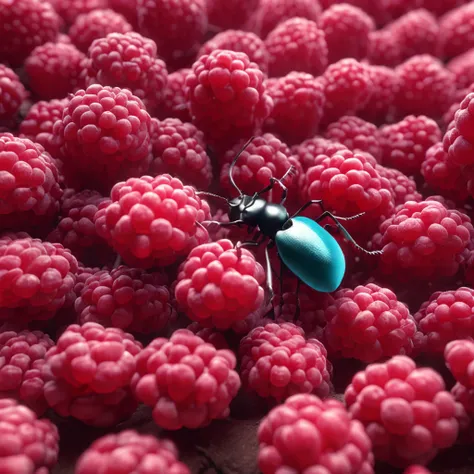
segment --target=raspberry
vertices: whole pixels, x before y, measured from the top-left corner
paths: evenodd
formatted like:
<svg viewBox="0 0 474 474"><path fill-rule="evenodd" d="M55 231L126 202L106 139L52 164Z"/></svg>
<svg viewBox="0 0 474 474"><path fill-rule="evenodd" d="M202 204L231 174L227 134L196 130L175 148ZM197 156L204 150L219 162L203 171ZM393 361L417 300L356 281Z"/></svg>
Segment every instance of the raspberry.
<svg viewBox="0 0 474 474"><path fill-rule="evenodd" d="M265 81L269 96L273 99L274 107L264 124L264 130L280 136L289 144L295 144L312 137L317 133L322 116L325 103L324 85L322 80L305 73L293 72L284 77Z"/></svg>
<svg viewBox="0 0 474 474"><path fill-rule="evenodd" d="M229 346L225 337L222 332L220 332L214 328L205 328L201 326L198 322L194 322L189 325L185 328L187 329L197 336L201 338L204 342L212 344L217 350L222 349L229 349Z"/></svg>
<svg viewBox="0 0 474 474"><path fill-rule="evenodd" d="M391 67L395 66L401 62L401 45L399 45L397 41L394 41L394 36L390 28L388 27L374 31L369 34L369 42L367 54L367 58L370 64Z"/></svg>
<svg viewBox="0 0 474 474"><path fill-rule="evenodd" d="M245 249L235 249L233 243L228 240L220 240L215 242L198 246L191 251L179 270L175 292L176 300L188 317L206 327L215 327L219 329L227 329L234 323L245 319L252 312L260 307L264 299L264 288L262 287L265 277L264 271L251 252Z"/></svg>
<svg viewBox="0 0 474 474"><path fill-rule="evenodd" d="M467 88L474 83L474 48L454 58L448 63L446 67L454 74L455 78L456 86L458 90Z"/></svg>
<svg viewBox="0 0 474 474"><path fill-rule="evenodd" d="M168 173L181 179L184 183L192 185L199 189L205 189L210 186L212 179L212 165L209 157L206 152L203 133L190 123L184 123L175 118L169 118L162 121L152 118L152 146L153 160L149 171L154 175Z"/></svg>
<svg viewBox="0 0 474 474"><path fill-rule="evenodd" d="M89 13L95 10L106 9L108 0L50 0L50 2L58 13L68 25L73 24L80 15Z"/></svg>
<svg viewBox="0 0 474 474"><path fill-rule="evenodd" d="M379 138L382 149L382 161L385 166L395 168L409 176L412 175L419 175L427 150L441 140L441 131L435 121L423 115L419 116L410 115L406 117L401 121L394 124L383 126L379 131Z"/></svg>
<svg viewBox="0 0 474 474"><path fill-rule="evenodd" d="M414 56L398 67L396 72L399 77L399 89L396 98L396 104L397 112L402 116L410 114L423 114L432 117L441 117L442 115L453 102L455 93L455 77L437 58L427 55Z"/></svg>
<svg viewBox="0 0 474 474"><path fill-rule="evenodd" d="M143 435L131 430L126 430L116 434L109 434L98 439L82 454L77 463L75 469L75 474L85 474L98 473L102 471L120 469L124 472L157 472L161 471L173 474L190 474L189 470L183 463L179 462L177 449L173 442L166 440L160 440L150 435Z"/></svg>
<svg viewBox="0 0 474 474"><path fill-rule="evenodd" d="M382 273L402 282L406 282L415 280L434 281L455 275L458 270L461 257L471 238L473 230L470 220L465 214L455 210L449 210L441 203L434 201L426 201L418 202L408 201L394 215L381 224L379 232L373 238L373 246L384 250L379 262Z"/></svg>
<svg viewBox="0 0 474 474"><path fill-rule="evenodd" d="M160 331L165 328L175 314L170 302L171 298L168 288L163 285L163 276L159 273L147 273L143 270L121 266L111 271L105 270L96 273L86 281L80 297L75 301L75 309L78 314L80 323L96 322L108 327L115 327L135 333L145 334Z"/></svg>
<svg viewBox="0 0 474 474"><path fill-rule="evenodd" d="M269 55L264 42L255 34L251 32L235 30L226 30L218 34L208 41L204 43L198 53L198 57L211 54L215 50L228 50L245 53L251 62L256 63L265 74L268 70ZM239 9L245 6L239 1ZM216 0L207 0L211 2ZM251 2L245 2L246 5Z"/></svg>
<svg viewBox="0 0 474 474"><path fill-rule="evenodd" d="M376 126L357 117L351 116L344 116L329 125L325 133L325 137L331 141L341 143L351 150L357 152L364 151L369 153L377 160L381 160L381 147L377 135L378 134Z"/></svg>
<svg viewBox="0 0 474 474"><path fill-rule="evenodd" d="M169 117L177 118L184 122L190 122L191 120L186 96L185 83L187 75L193 71L190 69L181 69L168 75L168 81L164 91L162 102L158 106L157 114L158 118L162 119L171 118Z"/></svg>
<svg viewBox="0 0 474 474"><path fill-rule="evenodd" d="M49 41L54 41L59 32L60 20L50 3L38 0L0 0L0 62L8 63L14 66L20 66L35 47L43 44Z"/></svg>
<svg viewBox="0 0 474 474"><path fill-rule="evenodd" d="M425 8L432 12L438 16L448 12L453 9L464 4L469 3L470 0L422 0L421 5Z"/></svg>
<svg viewBox="0 0 474 474"><path fill-rule="evenodd" d="M340 357L357 359L367 363L375 362L383 358L401 354L408 355L412 352L414 345L414 338L416 331L416 324L406 305L398 301L396 295L390 290L371 283L364 286L358 286L354 289L341 289L334 294L335 302L326 309L325 316L328 322L325 328L325 339L329 352Z"/></svg>
<svg viewBox="0 0 474 474"><path fill-rule="evenodd" d="M464 412L460 411L459 422L460 420L460 428L462 429L460 442L465 441L470 444L472 443L473 429L472 420L474 416L474 390L466 387L457 382L451 390L451 393L464 410Z"/></svg>
<svg viewBox="0 0 474 474"><path fill-rule="evenodd" d="M257 8L261 0L246 0L244 3L239 0L207 0L207 7L210 24L223 30L230 30L230 29L243 27ZM228 49L230 48L219 48L218 49Z"/></svg>
<svg viewBox="0 0 474 474"><path fill-rule="evenodd" d="M324 114L325 123L329 123L336 120L344 115L350 115L363 108L370 98L372 85L367 65L360 63L354 59L348 58L339 61L329 66L322 76L325 81L325 88L326 104Z"/></svg>
<svg viewBox="0 0 474 474"><path fill-rule="evenodd" d="M369 49L369 34L375 30L375 25L373 19L365 12L359 8L344 3L339 5L333 5L322 13L318 20L318 26L324 33L326 39L328 50L328 58L330 64L345 58L349 58L362 59L366 57Z"/></svg>
<svg viewBox="0 0 474 474"><path fill-rule="evenodd" d="M0 457L0 462L2 466L2 471L6 474L35 474L48 473L57 462L59 450L59 436L57 427L47 419L37 419L36 415L29 408L19 405L13 399L0 399L0 423L2 427L2 451Z"/></svg>
<svg viewBox="0 0 474 474"><path fill-rule="evenodd" d="M424 467L419 465L412 465L405 469L403 473L404 474L432 474L432 472Z"/></svg>
<svg viewBox="0 0 474 474"><path fill-rule="evenodd" d="M188 104L194 124L205 133L211 142L223 142L227 143L243 138L247 138L259 128L272 109L272 100L265 90L263 73L256 64L251 62L245 53L223 50L217 50L208 55L201 56L194 64L191 72L186 77L187 96Z"/></svg>
<svg viewBox="0 0 474 474"><path fill-rule="evenodd" d="M302 18L292 18L281 23L272 30L266 38L265 43L269 56L269 74L273 77L281 77L294 71L310 73L317 76L323 73L327 66L328 62L328 50L323 30L319 29L315 22Z"/></svg>
<svg viewBox="0 0 474 474"><path fill-rule="evenodd" d="M168 175L160 175L154 178L147 176L140 178L133 178L115 185L111 192L111 203L107 208L99 210L94 218L98 235L105 237L128 265L148 268L172 264L182 257L187 256L192 248L208 241L208 232L197 224L210 218L210 211L207 202L200 199L192 187L183 185L181 181Z"/></svg>
<svg viewBox="0 0 474 474"><path fill-rule="evenodd" d="M321 154L331 156L341 150L347 150L347 147L337 142L332 142L321 137L314 137L316 138L311 138L292 148L293 153L295 154L302 166L304 171L307 171L310 167L314 166L316 158Z"/></svg>
<svg viewBox="0 0 474 474"><path fill-rule="evenodd" d="M259 443L258 464L263 474L274 474L278 472L299 472L330 473L339 471L349 474L373 474L373 456L371 452L371 443L360 422L352 419L340 402L332 399L323 401L316 396L308 394L299 394L291 397L282 405L276 407L262 420L258 429L258 439Z"/></svg>
<svg viewBox="0 0 474 474"><path fill-rule="evenodd" d="M28 93L22 84L20 79L14 71L4 65L0 64L0 125L4 122L8 125L14 122L22 104L28 97Z"/></svg>
<svg viewBox="0 0 474 474"><path fill-rule="evenodd" d="M69 36L73 44L81 51L86 53L94 41L103 38L112 33L116 33L125 34L134 30L123 15L109 9L104 10L94 10L88 13L82 14L77 17L69 30Z"/></svg>
<svg viewBox="0 0 474 474"><path fill-rule="evenodd" d="M55 136L61 144L64 157L65 170L83 185L100 190L109 190L118 180L142 174L148 168L151 157L151 141L150 128L151 118L141 100L126 89L106 87L97 84L89 86L86 91L80 90L72 98L64 110L62 120L55 123L53 131Z"/></svg>
<svg viewBox="0 0 474 474"><path fill-rule="evenodd" d="M405 175L400 170L385 167L378 164L375 168L381 177L388 179L392 190L395 206L398 206L408 201L414 201L418 202L422 200L422 195L417 190L416 182L411 178Z"/></svg>
<svg viewBox="0 0 474 474"><path fill-rule="evenodd" d="M180 329L174 332L170 339L158 338L150 343L137 358L137 372L133 378L132 385L136 397L145 404L153 408L153 418L157 425L168 430L176 430L184 427L192 429L205 426L215 419L226 418L229 414L229 404L236 395L241 385L239 377L235 370L236 362L234 354L228 350L216 350L213 346L187 330Z"/></svg>
<svg viewBox="0 0 474 474"><path fill-rule="evenodd" d="M0 135L0 179L1 183L0 192L0 228L4 230L18 229L25 230L45 226L45 219L49 223L59 209L59 202L62 192L58 182L59 178L58 169L49 155L38 145L27 139L15 137L11 134L5 133Z"/></svg>
<svg viewBox="0 0 474 474"><path fill-rule="evenodd" d="M157 45L159 55L168 63L189 50L196 49L203 38L207 28L208 20L207 15L206 0L137 0L137 9L139 32L155 41Z"/></svg>
<svg viewBox="0 0 474 474"><path fill-rule="evenodd" d="M136 5L136 0L108 0L108 5L111 9L125 17L127 21L131 24L136 31L138 28L137 10Z"/></svg>
<svg viewBox="0 0 474 474"><path fill-rule="evenodd" d="M458 340L452 341L445 346L444 355L447 366L457 381L469 389L474 388L474 342L471 340L462 339Z"/></svg>
<svg viewBox="0 0 474 474"><path fill-rule="evenodd" d="M470 2L465 5L452 10L442 17L440 21L440 44L444 58L451 58L459 55L474 47L474 4Z"/></svg>
<svg viewBox="0 0 474 474"><path fill-rule="evenodd" d="M43 387L42 368L44 364L44 357L47 351L55 343L46 335L39 331L24 331L20 332L6 331L0 334L0 388L1 398L11 397L19 400L40 415L46 411L47 406L43 393Z"/></svg>

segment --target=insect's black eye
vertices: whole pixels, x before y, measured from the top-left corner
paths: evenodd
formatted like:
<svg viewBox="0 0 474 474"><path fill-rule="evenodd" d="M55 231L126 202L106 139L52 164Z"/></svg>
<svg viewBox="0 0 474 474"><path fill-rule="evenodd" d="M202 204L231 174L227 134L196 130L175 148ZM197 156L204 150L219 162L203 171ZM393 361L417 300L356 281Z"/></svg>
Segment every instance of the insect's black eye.
<svg viewBox="0 0 474 474"><path fill-rule="evenodd" d="M282 228L282 230L286 230L292 227L293 223L292 219L288 219L290 220L286 221Z"/></svg>

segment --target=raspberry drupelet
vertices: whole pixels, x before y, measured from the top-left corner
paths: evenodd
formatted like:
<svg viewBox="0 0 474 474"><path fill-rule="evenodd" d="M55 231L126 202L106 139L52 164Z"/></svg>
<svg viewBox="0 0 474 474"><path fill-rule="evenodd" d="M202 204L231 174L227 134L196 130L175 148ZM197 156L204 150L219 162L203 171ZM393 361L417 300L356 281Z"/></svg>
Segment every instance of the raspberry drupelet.
<svg viewBox="0 0 474 474"><path fill-rule="evenodd" d="M57 427L47 419L38 419L34 412L28 408L18 404L14 399L0 399L0 422L2 429L2 450L0 456L0 463L2 467L2 472L6 474L36 474L49 473L57 462L59 451L59 435Z"/></svg>
<svg viewBox="0 0 474 474"><path fill-rule="evenodd" d="M401 355L394 357L385 363L372 364L354 376L344 395L345 401L353 418L362 422L368 435L372 442L374 455L377 460L387 462L397 467L403 467L413 464L426 464L434 458L438 451L453 446L458 436L459 424L456 416L458 411L457 404L453 396L445 390L445 385L441 376L431 368L418 368L413 360L406 356Z"/></svg>
<svg viewBox="0 0 474 474"><path fill-rule="evenodd" d="M377 165L375 168L381 177L388 179L389 183L390 183L394 199L394 203L396 207L408 201L415 201L417 202L422 200L422 195L417 190L417 186L415 180L407 176L397 169L384 167L386 166Z"/></svg>
<svg viewBox="0 0 474 474"><path fill-rule="evenodd" d="M456 85L458 90L466 89L474 83L474 45L472 49L452 59L446 66L455 76Z"/></svg>
<svg viewBox="0 0 474 474"><path fill-rule="evenodd" d="M121 256L127 265L145 268L169 265L188 255L191 249L208 241L208 232L199 223L210 218L210 210L207 202L199 198L194 188L185 185L178 179L165 174L153 178L149 176L134 178L116 184L111 193L111 204L104 209L100 209L95 216L95 223L98 234L106 239L109 243Z"/></svg>
<svg viewBox="0 0 474 474"><path fill-rule="evenodd" d="M315 22L302 18L292 18L281 23L272 30L265 40L265 44L269 57L269 75L272 77L280 77L295 71L308 73L317 76L324 72L328 64L328 50L324 33Z"/></svg>
<svg viewBox="0 0 474 474"><path fill-rule="evenodd" d="M327 354L323 344L316 339L306 339L304 331L300 328L291 323L271 323L254 329L240 341L239 356L241 360L241 375L243 386L249 390L254 391L261 397L274 399L278 402L298 393L316 393L323 397L328 396L330 389L330 375L332 368L330 364L326 359Z"/></svg>
<svg viewBox="0 0 474 474"><path fill-rule="evenodd" d="M211 160L206 152L206 146L203 133L190 123L184 123L176 118L168 118L162 121L152 118L151 128L152 132L152 149L153 159L149 171L153 175L168 173L180 179L185 183L200 189L207 189L210 185L213 177Z"/></svg>
<svg viewBox="0 0 474 474"><path fill-rule="evenodd" d="M221 29L225 32L234 28L243 28L253 13L259 7L260 0L249 0L242 2L239 0L206 0L209 20L209 24L213 26ZM226 48L218 48L221 49L228 49Z"/></svg>
<svg viewBox="0 0 474 474"><path fill-rule="evenodd" d="M229 349L218 350L211 344L205 342L189 330L181 329L174 332L170 339L160 338L154 340L136 357L137 371L132 381L132 387L136 398L152 408L153 419L158 426L168 430L187 428L193 429L206 426L214 419L226 418L229 414L229 406L241 386L239 375L235 370L236 362L235 356Z"/></svg>
<svg viewBox="0 0 474 474"><path fill-rule="evenodd" d="M212 344L216 349L229 349L229 345L223 333L219 331L214 328L205 328L201 326L198 322L194 322L185 327L190 331L197 336L201 338L204 342Z"/></svg>
<svg viewBox="0 0 474 474"><path fill-rule="evenodd" d="M55 123L53 133L60 144L65 173L81 187L107 192L119 180L143 174L148 168L151 158L151 119L142 101L128 90L94 84L83 90L78 91L70 100L63 112L62 119Z"/></svg>
<svg viewBox="0 0 474 474"><path fill-rule="evenodd" d="M439 39L443 57L446 58L452 58L465 52L474 47L474 4L471 2L454 9L445 14L440 20L440 37Z"/></svg>
<svg viewBox="0 0 474 474"><path fill-rule="evenodd" d="M112 33L117 33L124 34L133 31L133 27L128 22L122 15L109 8L104 10L95 10L78 16L70 28L68 34L73 44L81 51L86 53L94 41L98 39L103 38Z"/></svg>
<svg viewBox="0 0 474 474"><path fill-rule="evenodd" d="M444 351L444 356L447 366L457 381L469 389L474 388L474 343L472 340L462 339L452 341L447 344Z"/></svg>
<svg viewBox="0 0 474 474"><path fill-rule="evenodd" d="M107 8L108 0L50 0L50 2L58 13L66 23L68 25L73 24L77 18L81 15L89 13L95 10L103 10Z"/></svg>
<svg viewBox="0 0 474 474"><path fill-rule="evenodd" d="M46 2L39 0L17 0L13 2L10 0L0 0L0 36L1 40L0 49L0 62L9 64L15 67L21 66L26 58L34 48L47 42L55 40L59 32L60 24L60 19L54 10L50 2Z"/></svg>
<svg viewBox="0 0 474 474"><path fill-rule="evenodd" d="M373 456L371 450L371 443L360 422L352 419L341 402L332 399L323 401L315 395L299 394L291 397L282 405L275 407L261 422L258 429L258 439L259 443L258 464L263 474L275 474L281 472L301 472L330 473L339 471L348 474L373 474Z"/></svg>
<svg viewBox="0 0 474 474"><path fill-rule="evenodd" d="M412 465L405 469L403 473L404 474L433 474L432 471L431 471L423 466L419 465Z"/></svg>
<svg viewBox="0 0 474 474"><path fill-rule="evenodd" d="M153 41L134 32L129 33L111 33L105 37L95 40L88 49L88 59L86 77L86 86L93 84L98 84L129 89L134 95L142 100L151 115L162 99L167 82L167 72L165 63L157 57L156 45Z"/></svg>
<svg viewBox="0 0 474 474"><path fill-rule="evenodd" d="M367 54L367 60L372 65L378 65L392 68L400 63L401 52L400 47L396 41L394 41L394 36L389 27L374 31L369 34L369 42Z"/></svg>
<svg viewBox="0 0 474 474"><path fill-rule="evenodd" d="M264 298L264 286L265 274L263 268L256 260L253 254L246 249L236 248L230 240L224 240L201 245L192 250L179 270L175 295L178 304L189 318L206 327L215 327L219 329L228 329L234 323L243 320L262 305Z"/></svg>
<svg viewBox="0 0 474 474"><path fill-rule="evenodd" d="M174 443L168 440L158 439L154 436L140 434L133 430L126 430L115 434L108 434L96 440L80 457L75 467L75 474L95 474L117 469L119 464L121 470L131 473L164 472L171 474L190 474L189 469L179 461L177 448Z"/></svg>
<svg viewBox="0 0 474 474"><path fill-rule="evenodd" d="M441 131L435 121L423 115L419 116L410 115L406 117L398 123L383 126L379 130L379 138L382 149L382 165L397 169L409 176L414 175L418 176L421 171L421 166L425 158L426 153L429 148L441 141Z"/></svg>
<svg viewBox="0 0 474 474"><path fill-rule="evenodd" d="M337 152L343 150L347 150L347 147L342 144L337 142L333 142L322 137L315 137L306 140L299 144L292 147L292 151L295 155L305 171L314 165L316 159L320 154L331 156Z"/></svg>
<svg viewBox="0 0 474 474"><path fill-rule="evenodd" d="M241 138L247 138L257 131L270 113L273 105L272 100L266 91L263 73L256 64L251 62L245 53L223 50L215 50L211 54L202 56L193 64L192 71L186 76L186 85L188 105L193 123L204 132L209 143L218 146L224 144L224 148Z"/></svg>
<svg viewBox="0 0 474 474"><path fill-rule="evenodd" d="M297 144L316 135L323 116L325 101L324 82L320 79L306 73L292 72L283 77L266 81L267 92L273 101L273 109L264 123L264 130L282 137L287 144Z"/></svg>
<svg viewBox="0 0 474 474"><path fill-rule="evenodd" d="M149 273L143 270L130 268L124 265L110 271L104 270L96 273L86 280L80 296L75 303L75 307L80 323L96 322L106 327L114 327L134 333L146 334L163 330L174 318L175 312L171 304L171 297L169 289L163 284L165 280L163 275L157 272Z"/></svg>
<svg viewBox="0 0 474 474"><path fill-rule="evenodd" d="M329 63L331 64L344 58L364 59L367 55L370 41L369 36L375 29L375 24L371 16L359 8L346 3L333 5L322 13L317 22L320 29L324 32L324 36L327 42Z"/></svg>
<svg viewBox="0 0 474 474"><path fill-rule="evenodd" d="M21 106L28 97L28 93L17 74L13 70L2 64L0 64L0 126L4 124L8 126L14 124Z"/></svg>
<svg viewBox="0 0 474 474"><path fill-rule="evenodd" d="M185 86L186 76L193 71L185 68L175 71L168 75L168 80L163 95L163 101L158 105L157 116L160 119L173 118L177 118L184 122L191 122L191 118L187 102Z"/></svg>

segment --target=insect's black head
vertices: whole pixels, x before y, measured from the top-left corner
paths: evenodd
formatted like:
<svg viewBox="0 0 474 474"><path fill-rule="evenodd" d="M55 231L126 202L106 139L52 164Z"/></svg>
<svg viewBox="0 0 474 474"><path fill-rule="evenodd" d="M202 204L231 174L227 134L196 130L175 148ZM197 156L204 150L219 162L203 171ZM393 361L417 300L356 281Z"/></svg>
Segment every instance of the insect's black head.
<svg viewBox="0 0 474 474"><path fill-rule="evenodd" d="M247 208L251 205L254 200L255 202L255 197L243 194L228 201L229 205L229 209L228 213L230 221L241 220L243 214Z"/></svg>

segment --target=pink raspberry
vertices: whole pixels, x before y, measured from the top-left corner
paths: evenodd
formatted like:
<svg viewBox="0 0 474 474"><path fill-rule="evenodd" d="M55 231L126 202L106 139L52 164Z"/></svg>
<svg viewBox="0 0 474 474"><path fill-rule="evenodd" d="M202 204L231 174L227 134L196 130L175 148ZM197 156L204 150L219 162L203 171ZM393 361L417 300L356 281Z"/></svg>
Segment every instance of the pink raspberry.
<svg viewBox="0 0 474 474"><path fill-rule="evenodd" d="M455 275L459 268L461 257L472 237L473 228L468 216L456 210L449 210L441 203L434 201L426 201L418 202L408 201L394 215L383 222L380 227L379 233L374 236L372 243L375 248L383 249L383 253L380 259L380 269L383 274L402 282L417 280L432 281Z"/></svg>
<svg viewBox="0 0 474 474"><path fill-rule="evenodd" d="M59 435L57 427L47 419L38 419L34 412L11 399L0 399L0 423L2 427L2 451L0 457L3 474L37 474L48 473L57 464L59 449Z"/></svg>
<svg viewBox="0 0 474 474"><path fill-rule="evenodd" d="M198 197L194 188L184 185L180 180L169 175L160 175L154 178L147 176L140 178L133 178L115 185L111 192L111 205L98 211L95 217L95 223L98 234L106 239L121 256L128 265L149 268L156 266L169 265L188 255L191 249L208 241L208 232L197 224L210 218L209 204Z"/></svg>
<svg viewBox="0 0 474 474"><path fill-rule="evenodd" d="M335 302L326 309L325 316L328 322L325 328L325 338L329 352L340 357L357 359L367 363L373 362L396 355L408 355L413 351L416 328L415 320L410 314L407 306L398 300L394 292L374 284L368 284L364 286L358 286L354 289L341 289L334 294Z"/></svg>
<svg viewBox="0 0 474 474"><path fill-rule="evenodd" d="M459 55L474 47L474 4L470 2L465 5L461 6L450 11L443 16L440 21L440 44L444 58L451 58Z"/></svg>
<svg viewBox="0 0 474 474"><path fill-rule="evenodd" d="M441 131L435 121L423 115L417 116L411 115L406 117L401 121L394 124L383 126L379 131L379 138L382 149L382 161L385 166L395 168L409 176L412 175L419 175L427 150L441 140Z"/></svg>
<svg viewBox="0 0 474 474"><path fill-rule="evenodd" d="M152 118L151 128L152 132L152 146L153 160L149 171L154 175L168 173L181 179L187 184L192 185L199 189L206 189L210 186L212 179L212 163L206 152L206 146L203 133L190 123L184 123L176 118L170 118L160 121Z"/></svg>
<svg viewBox="0 0 474 474"><path fill-rule="evenodd" d="M389 67L391 68L397 65L401 62L401 47L395 39L390 27L385 27L385 28L371 32L369 35L369 42L367 54L367 59L371 65L377 65Z"/></svg>
<svg viewBox="0 0 474 474"><path fill-rule="evenodd" d="M411 58L397 68L397 74L399 77L399 88L395 103L397 111L401 116L412 114L423 114L432 117L440 117L453 102L455 91L455 76L437 59L428 55L418 55Z"/></svg>
<svg viewBox="0 0 474 474"><path fill-rule="evenodd" d="M464 411L460 410L459 420L461 432L460 441L467 441L468 445L472 443L473 431L474 405L474 390L466 387L457 382L451 390L451 393L455 399L462 407Z"/></svg>
<svg viewBox="0 0 474 474"><path fill-rule="evenodd" d="M176 300L188 317L206 327L215 327L219 329L227 329L234 323L244 319L260 307L264 299L264 290L263 285L265 277L264 271L251 252L245 249L235 249L233 243L228 240L220 240L215 242L198 246L191 251L179 270L175 292Z"/></svg>
<svg viewBox="0 0 474 474"><path fill-rule="evenodd" d="M66 23L68 25L73 24L79 15L91 12L95 10L103 10L107 8L108 0L50 0L50 2L58 13Z"/></svg>
<svg viewBox="0 0 474 474"><path fill-rule="evenodd" d="M324 8L329 8L330 6L343 3L352 5L359 8L367 13L375 20L378 25L383 25L389 20L387 8L388 6L386 0L322 0L321 3Z"/></svg>
<svg viewBox="0 0 474 474"><path fill-rule="evenodd" d="M259 443L258 464L263 474L275 474L281 472L333 473L339 469L348 474L373 474L373 456L371 450L371 443L360 422L352 419L340 401L331 399L323 401L316 396L308 394L299 394L291 397L282 405L276 407L262 420L258 429L258 439Z"/></svg>
<svg viewBox="0 0 474 474"><path fill-rule="evenodd" d="M264 119L270 114L273 104L271 99L265 90L263 73L256 64L251 62L246 54L227 50L217 50L208 55L201 56L194 64L191 72L186 76L187 99L193 123L204 132L211 142L228 143L243 138L247 138L259 129Z"/></svg>
<svg viewBox="0 0 474 474"><path fill-rule="evenodd" d="M381 158L381 147L378 138L378 131L376 126L360 118L352 116L344 116L329 125L325 133L325 137L331 141L341 143L354 152L369 152L378 162Z"/></svg>
<svg viewBox="0 0 474 474"><path fill-rule="evenodd" d="M170 302L171 298L169 289L163 285L164 281L163 276L159 273L148 273L143 270L121 266L110 271L106 270L97 272L86 281L79 297L75 303L75 309L78 315L80 323L96 322L107 327L115 327L135 333L146 334L163 330L175 316L175 312Z"/></svg>
<svg viewBox="0 0 474 474"><path fill-rule="evenodd" d="M108 434L96 440L80 457L75 467L75 474L87 474L98 473L102 471L120 469L125 472L157 472L161 471L171 474L190 474L189 469L178 460L178 452L174 442L158 439L154 436L140 434L132 430L126 430L116 434Z"/></svg>
<svg viewBox="0 0 474 474"><path fill-rule="evenodd" d="M432 474L432 471L431 471L424 467L420 465L412 465L405 469L403 473L404 474Z"/></svg>
<svg viewBox="0 0 474 474"><path fill-rule="evenodd" d="M448 63L446 67L454 74L455 78L456 85L458 90L467 88L474 83L474 46L472 49L454 58Z"/></svg>
<svg viewBox="0 0 474 474"><path fill-rule="evenodd" d="M0 0L0 62L8 63L14 66L20 66L34 48L49 41L54 41L59 32L60 24L60 19L54 10L50 2L38 0Z"/></svg>
<svg viewBox="0 0 474 474"><path fill-rule="evenodd" d="M440 16L454 9L459 6L463 5L470 2L470 0L422 0L420 5L432 12L438 16Z"/></svg>
<svg viewBox="0 0 474 474"><path fill-rule="evenodd" d="M392 190L395 206L398 206L408 201L415 201L417 202L422 200L422 195L417 190L416 182L411 178L407 176L397 169L389 168L379 165L378 164L375 168L381 177L388 179Z"/></svg>
<svg viewBox="0 0 474 474"><path fill-rule="evenodd" d="M124 16L111 9L98 9L79 15L71 26L68 33L73 44L81 51L86 53L94 41L103 38L112 33L124 34L133 31L133 29Z"/></svg>
<svg viewBox="0 0 474 474"><path fill-rule="evenodd" d="M226 418L229 414L229 406L242 384L235 369L236 363L235 355L229 350L218 350L188 330L181 329L174 332L170 339L158 338L151 342L136 359L137 363L137 372L133 378L132 385L136 397L145 404L153 408L153 419L158 426L168 430L176 430L184 427L192 429L205 426L215 419Z"/></svg>
<svg viewBox="0 0 474 474"><path fill-rule="evenodd" d="M269 55L269 74L273 77L280 77L295 71L309 73L317 76L323 73L328 64L328 50L324 33L315 22L302 18L292 18L280 23L270 32L265 40L265 45Z"/></svg>
<svg viewBox="0 0 474 474"><path fill-rule="evenodd" d="M211 25L217 27L223 30L224 34L228 30L235 28L240 28L245 25L253 13L259 6L260 0L246 0L244 3L239 0L206 0L210 26ZM230 49L228 48L217 48L220 49Z"/></svg>
<svg viewBox="0 0 474 474"><path fill-rule="evenodd" d="M134 32L128 33L111 33L106 36L95 40L89 48L88 53L89 58L86 76L86 85L98 84L129 89L134 95L142 100L148 110L151 114L162 99L167 82L167 72L165 63L157 57L157 49L153 41Z"/></svg>
<svg viewBox="0 0 474 474"><path fill-rule="evenodd" d="M301 144L293 146L292 151L296 156L305 171L314 165L318 156L323 155L331 156L336 153L342 150L347 150L347 147L340 143L331 141L321 137L315 137L303 141Z"/></svg>
<svg viewBox="0 0 474 474"><path fill-rule="evenodd" d="M108 190L119 180L143 174L149 165L151 157L151 138L150 129L151 119L142 101L128 90L95 84L77 92L64 109L62 120L56 122L53 131L55 136L61 144L65 171L84 186L91 189Z"/></svg>
<svg viewBox="0 0 474 474"><path fill-rule="evenodd" d="M211 54L214 50L228 50L245 53L249 58L250 61L258 65L265 74L268 70L269 55L265 44L262 39L252 32L236 30L226 30L218 34L202 45L198 53L198 57ZM242 9L244 6L240 1L238 6ZM209 3L216 0L208 0ZM246 5L251 2L245 2Z"/></svg>
<svg viewBox="0 0 474 474"><path fill-rule="evenodd" d="M304 331L300 328L291 323L271 323L261 327L257 327L240 341L239 354L241 361L241 371L242 383L249 390L254 391L262 398L273 398L279 402L298 393L316 393L326 397L330 390L330 373L332 369L326 358L326 348L316 339L306 339Z"/></svg>
<svg viewBox="0 0 474 474"><path fill-rule="evenodd" d="M28 97L28 93L15 72L11 69L4 65L0 64L0 124L4 123L8 125L14 124L21 106Z"/></svg>
<svg viewBox="0 0 474 474"><path fill-rule="evenodd" d="M193 71L190 69L181 69L168 75L167 85L165 88L162 102L159 104L157 112L157 117L161 119L171 118L169 117L177 118L184 122L190 122L191 120L186 96L185 83L187 75Z"/></svg>
<svg viewBox="0 0 474 474"><path fill-rule="evenodd" d="M128 22L132 25L136 31L138 27L137 10L137 0L108 0L108 5L111 9L125 17Z"/></svg>
<svg viewBox="0 0 474 474"><path fill-rule="evenodd" d="M372 82L368 70L368 66L359 62L354 59L348 58L339 61L329 66L322 76L325 81L325 91L326 101L324 115L324 122L329 123L336 120L344 115L349 115L353 114L364 107L370 98L372 90Z"/></svg>
<svg viewBox="0 0 474 474"><path fill-rule="evenodd" d="M185 327L190 331L197 336L201 338L204 342L212 344L217 350L222 349L229 349L229 345L223 333L219 331L214 328L206 328L202 326L198 322L194 322Z"/></svg>
<svg viewBox="0 0 474 474"><path fill-rule="evenodd" d="M264 124L264 130L280 136L289 144L299 143L316 135L323 113L325 102L324 84L322 80L309 74L298 72L293 72L283 77L266 81L267 92L273 101L273 109Z"/></svg>
<svg viewBox="0 0 474 474"><path fill-rule="evenodd" d="M322 13L318 20L318 26L324 33L328 49L328 58L330 64L345 58L364 59L367 55L369 48L369 34L375 30L375 24L372 18L365 12L359 8L345 3L337 5L333 5Z"/></svg>
<svg viewBox="0 0 474 474"><path fill-rule="evenodd" d="M458 434L459 424L456 418L457 404L451 394L446 391L442 377L431 368L417 368L415 362L407 356L394 356L388 362L381 364L372 364L354 376L344 395L346 403L352 416L363 423L366 431L373 444L374 455L377 460L384 461L398 467L408 466L412 464L426 464L434 458L439 450L451 447L455 442Z"/></svg>
<svg viewBox="0 0 474 474"><path fill-rule="evenodd" d="M474 343L472 340L462 339L449 342L446 346L444 352L444 356L447 366L457 381L469 389L474 388Z"/></svg>

